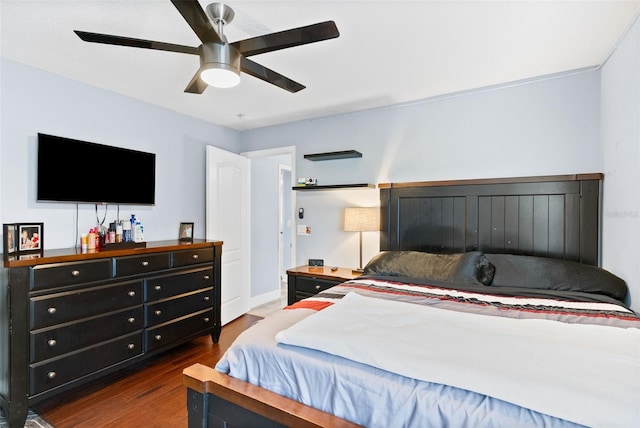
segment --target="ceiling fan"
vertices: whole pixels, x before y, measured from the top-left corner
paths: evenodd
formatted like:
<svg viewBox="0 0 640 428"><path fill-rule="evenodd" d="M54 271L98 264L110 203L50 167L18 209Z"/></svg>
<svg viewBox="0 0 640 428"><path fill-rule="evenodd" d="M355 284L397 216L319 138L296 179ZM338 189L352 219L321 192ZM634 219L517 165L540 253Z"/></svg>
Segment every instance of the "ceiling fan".
<svg viewBox="0 0 640 428"><path fill-rule="evenodd" d="M249 59L250 56L311 43L338 37L339 33L334 21L328 21L229 43L223 31L223 27L231 22L234 16L234 10L222 3L213 3L206 6L207 14L196 0L170 0L202 42L200 46L194 47L162 42L73 30L83 40L89 42L142 48L198 55L200 59L200 67L187 86L184 92L202 94L208 85L219 87L231 87L239 84L241 71L293 93L303 90L305 86Z"/></svg>

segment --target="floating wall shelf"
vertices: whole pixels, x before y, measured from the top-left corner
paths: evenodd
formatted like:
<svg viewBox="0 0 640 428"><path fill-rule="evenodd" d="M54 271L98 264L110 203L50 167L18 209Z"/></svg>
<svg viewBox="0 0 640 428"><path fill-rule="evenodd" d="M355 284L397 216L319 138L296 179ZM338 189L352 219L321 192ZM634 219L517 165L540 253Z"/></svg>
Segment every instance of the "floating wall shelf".
<svg viewBox="0 0 640 428"><path fill-rule="evenodd" d="M315 190L330 190L337 189L360 188L376 188L375 184L360 183L358 184L347 184L325 185L318 185L296 186L292 187L292 190L300 190L304 191Z"/></svg>
<svg viewBox="0 0 640 428"><path fill-rule="evenodd" d="M345 151L340 151L320 153L310 154L305 154L304 158L309 160L316 161L332 160L341 159L354 158L358 158L363 157L361 153L355 150L347 150Z"/></svg>

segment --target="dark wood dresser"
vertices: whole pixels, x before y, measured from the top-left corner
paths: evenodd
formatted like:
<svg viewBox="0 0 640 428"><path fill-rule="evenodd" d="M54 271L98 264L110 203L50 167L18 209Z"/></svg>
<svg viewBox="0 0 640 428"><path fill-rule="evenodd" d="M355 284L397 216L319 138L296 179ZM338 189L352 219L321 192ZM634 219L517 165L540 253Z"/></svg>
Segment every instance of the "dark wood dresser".
<svg viewBox="0 0 640 428"><path fill-rule="evenodd" d="M221 259L222 241L196 241L189 244L176 241L148 242L146 247L83 253L76 249L46 250L36 258L4 261L0 286L0 402L11 428L22 428L30 405L109 373L126 367L199 336L209 334L214 342L218 342L221 329L220 309L221 301Z"/></svg>

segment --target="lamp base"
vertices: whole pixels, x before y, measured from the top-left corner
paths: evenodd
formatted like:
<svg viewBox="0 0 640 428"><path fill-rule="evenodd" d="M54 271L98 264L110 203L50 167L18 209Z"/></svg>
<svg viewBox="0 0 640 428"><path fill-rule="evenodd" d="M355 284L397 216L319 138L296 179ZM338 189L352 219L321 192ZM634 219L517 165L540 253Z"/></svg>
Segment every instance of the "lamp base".
<svg viewBox="0 0 640 428"><path fill-rule="evenodd" d="M355 274L362 274L364 273L364 269L360 268L358 269L352 269L352 273Z"/></svg>

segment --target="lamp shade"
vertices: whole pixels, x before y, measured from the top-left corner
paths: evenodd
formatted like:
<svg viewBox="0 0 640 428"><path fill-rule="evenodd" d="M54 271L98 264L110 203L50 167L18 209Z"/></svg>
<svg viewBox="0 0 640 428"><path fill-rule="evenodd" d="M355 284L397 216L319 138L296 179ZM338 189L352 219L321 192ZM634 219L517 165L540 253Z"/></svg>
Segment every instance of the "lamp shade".
<svg viewBox="0 0 640 428"><path fill-rule="evenodd" d="M220 88L229 88L238 85L240 81L240 76L235 72L227 68L223 68L218 65L202 70L200 77L201 77L203 81L209 85Z"/></svg>
<svg viewBox="0 0 640 428"><path fill-rule="evenodd" d="M344 231L357 231L361 232L366 231L378 231L380 228L379 211L379 207L355 207L351 208L345 208L344 223Z"/></svg>

